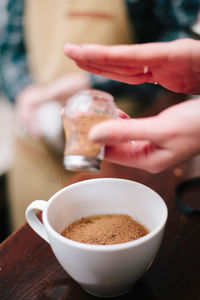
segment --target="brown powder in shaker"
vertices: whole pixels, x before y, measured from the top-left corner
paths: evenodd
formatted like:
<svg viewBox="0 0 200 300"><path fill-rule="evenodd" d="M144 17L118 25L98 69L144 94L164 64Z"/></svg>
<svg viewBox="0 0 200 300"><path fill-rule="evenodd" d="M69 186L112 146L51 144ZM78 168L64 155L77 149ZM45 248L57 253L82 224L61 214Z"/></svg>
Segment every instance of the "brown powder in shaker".
<svg viewBox="0 0 200 300"><path fill-rule="evenodd" d="M88 134L91 128L96 124L103 121L110 119L110 116L109 116L105 114L80 114L80 115L72 120L67 120L65 117L63 124L65 132L67 143L65 149L65 154L70 155L68 154L75 155L80 155L88 157L96 157L100 151L101 145L97 143L94 143L88 139Z"/></svg>

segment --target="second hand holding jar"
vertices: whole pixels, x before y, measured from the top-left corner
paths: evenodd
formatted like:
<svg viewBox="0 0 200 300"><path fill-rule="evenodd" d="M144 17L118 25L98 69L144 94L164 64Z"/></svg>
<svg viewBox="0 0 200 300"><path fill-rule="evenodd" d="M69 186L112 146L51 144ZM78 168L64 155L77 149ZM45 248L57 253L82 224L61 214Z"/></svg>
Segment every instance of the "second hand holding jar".
<svg viewBox="0 0 200 300"><path fill-rule="evenodd" d="M84 90L77 93L68 100L64 111L63 124L65 133L66 141L64 156L64 165L66 169L73 171L99 171L101 161L104 157L104 146L93 142L88 139L88 134L91 128L96 124L100 122L115 118L117 117L117 108L114 102L112 95L98 90L94 90Z"/></svg>

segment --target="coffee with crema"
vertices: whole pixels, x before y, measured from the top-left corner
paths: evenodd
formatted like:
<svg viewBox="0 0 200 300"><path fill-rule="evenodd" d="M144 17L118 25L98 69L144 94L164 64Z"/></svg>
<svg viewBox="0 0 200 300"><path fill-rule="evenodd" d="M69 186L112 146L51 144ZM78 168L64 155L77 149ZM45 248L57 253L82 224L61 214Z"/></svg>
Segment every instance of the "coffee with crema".
<svg viewBox="0 0 200 300"><path fill-rule="evenodd" d="M71 224L65 228L61 234L69 239L77 241L83 243L101 245L105 245L118 244L127 242L138 239L145 235L149 232L146 228L128 215L126 214L112 214L110 215L100 215L83 218Z"/></svg>

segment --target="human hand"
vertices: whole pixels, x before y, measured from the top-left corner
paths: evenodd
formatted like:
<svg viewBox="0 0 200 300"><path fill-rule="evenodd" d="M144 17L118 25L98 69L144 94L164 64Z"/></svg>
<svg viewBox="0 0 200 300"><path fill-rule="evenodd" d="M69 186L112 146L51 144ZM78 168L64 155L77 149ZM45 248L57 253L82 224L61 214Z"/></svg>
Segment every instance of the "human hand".
<svg viewBox="0 0 200 300"><path fill-rule="evenodd" d="M38 121L37 120L36 113L39 106L46 101L47 97L44 88L41 86L32 84L21 91L18 95L16 99L16 115L20 131L20 133L25 134L29 133L28 134L34 137L38 137L41 136L41 132Z"/></svg>
<svg viewBox="0 0 200 300"><path fill-rule="evenodd" d="M89 138L95 142L99 142L106 145L105 159L119 164L146 170L153 173L156 173L173 166L186 160L200 152L200 119L199 115L200 107L200 99L196 99L194 100L190 100L171 107L165 110L156 116L145 118L121 120L112 120L104 122L93 127L89 134Z"/></svg>
<svg viewBox="0 0 200 300"><path fill-rule="evenodd" d="M27 87L22 91L21 91L17 97L16 102L17 117L19 122L22 126L20 127L26 128L29 134L36 138L42 136L40 125L37 119L37 114L39 109L42 105L51 101L58 101L61 105L65 105L67 99L71 96L77 91L81 89L85 89L89 88L89 81L88 77L85 72L81 74L73 74L62 77L46 85L32 85Z"/></svg>
<svg viewBox="0 0 200 300"><path fill-rule="evenodd" d="M66 55L73 59L79 67L92 73L98 74L115 80L131 84L141 84L146 82L151 83L157 83L166 88L174 92L190 94L200 94L200 41L189 39L182 39L171 42L166 42L132 45L111 46L93 45L80 45L66 44L64 50Z"/></svg>

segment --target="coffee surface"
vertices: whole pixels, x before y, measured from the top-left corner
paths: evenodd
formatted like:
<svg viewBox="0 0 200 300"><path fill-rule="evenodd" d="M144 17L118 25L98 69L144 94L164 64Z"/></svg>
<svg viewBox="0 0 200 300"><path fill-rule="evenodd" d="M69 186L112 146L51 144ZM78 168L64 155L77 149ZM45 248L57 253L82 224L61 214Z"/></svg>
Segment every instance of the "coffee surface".
<svg viewBox="0 0 200 300"><path fill-rule="evenodd" d="M123 243L133 240L135 240L145 235L149 232L146 228L126 214L114 214L110 215L100 215L83 218L71 224L65 228L61 234L69 239L84 243L90 244L103 245L107 245Z"/></svg>

